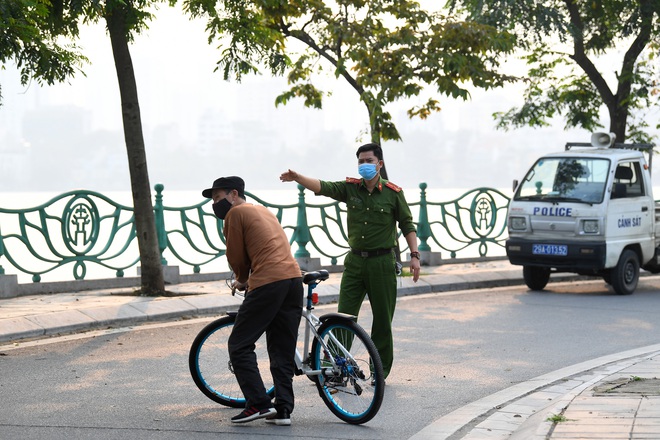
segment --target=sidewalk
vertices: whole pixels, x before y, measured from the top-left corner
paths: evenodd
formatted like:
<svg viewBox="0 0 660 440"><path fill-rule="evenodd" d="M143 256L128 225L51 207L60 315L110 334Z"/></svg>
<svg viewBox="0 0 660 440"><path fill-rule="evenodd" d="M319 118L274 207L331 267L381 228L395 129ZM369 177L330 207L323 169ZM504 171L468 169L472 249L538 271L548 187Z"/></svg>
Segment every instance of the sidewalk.
<svg viewBox="0 0 660 440"><path fill-rule="evenodd" d="M452 439L479 440L510 439L518 440L621 439L660 439L660 344L596 359L565 368L514 386L467 405L441 418L412 436L410 440ZM20 345L22 341L82 331L133 326L145 323L214 315L238 308L241 298L232 297L224 281L168 285L169 297L150 298L134 296L130 288L91 291L0 299L0 353L3 345ZM417 283L408 278L401 278L399 296L480 288L524 285L521 267L511 266L506 260L453 265L421 268L423 275ZM316 290L321 304L337 302L341 274L331 274L330 279L320 284ZM552 282L575 279L572 274L555 274Z"/></svg>
<svg viewBox="0 0 660 440"><path fill-rule="evenodd" d="M453 439L472 440L606 440L660 439L660 344L596 359L559 370L516 385L465 406L441 418L414 435L409 440Z"/></svg>
<svg viewBox="0 0 660 440"><path fill-rule="evenodd" d="M119 288L57 294L23 296L15 298L0 299L0 343L110 327L124 327L150 322L220 314L225 311L237 309L243 299L232 296L224 280L212 282L188 283L165 286L172 296L152 298L132 295L134 288ZM423 275L417 283L408 278L401 278L399 296L459 290L481 287L495 287L522 284L521 269L503 260L459 265L450 264L439 266L422 268ZM341 274L334 273L316 288L320 304L329 304L337 301Z"/></svg>

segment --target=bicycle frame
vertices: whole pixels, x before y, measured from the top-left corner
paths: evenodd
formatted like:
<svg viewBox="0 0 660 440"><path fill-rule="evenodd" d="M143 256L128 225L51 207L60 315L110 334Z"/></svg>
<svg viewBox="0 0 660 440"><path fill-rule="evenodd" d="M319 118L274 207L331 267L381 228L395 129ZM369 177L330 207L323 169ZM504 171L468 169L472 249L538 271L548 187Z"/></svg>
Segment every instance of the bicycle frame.
<svg viewBox="0 0 660 440"><path fill-rule="evenodd" d="M327 345L319 335L317 329L328 317L336 317L347 320L356 321L356 317L352 315L336 313L323 314L320 318L313 314L314 302L313 289L317 287L320 282L312 281L307 286L306 306L302 309L302 317L305 322L305 328L303 344L303 348L304 356L301 356L299 349L296 347L295 359L297 370L297 375L318 376L322 375L331 376L340 369L334 358L330 357L332 368L325 368L321 370L312 370L309 364L312 338L316 339L322 347L325 354L330 352ZM352 355L334 335L330 335L330 340L338 347L340 347L345 356L354 362L355 360Z"/></svg>

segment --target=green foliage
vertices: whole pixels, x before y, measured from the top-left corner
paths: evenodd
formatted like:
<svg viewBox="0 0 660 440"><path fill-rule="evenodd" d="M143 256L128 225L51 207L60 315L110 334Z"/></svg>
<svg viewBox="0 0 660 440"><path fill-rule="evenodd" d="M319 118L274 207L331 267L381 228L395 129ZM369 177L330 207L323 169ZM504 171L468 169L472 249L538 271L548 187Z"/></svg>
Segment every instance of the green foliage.
<svg viewBox="0 0 660 440"><path fill-rule="evenodd" d="M568 419L562 414L552 414L545 420L549 422L558 423L566 422L570 419Z"/></svg>
<svg viewBox="0 0 660 440"><path fill-rule="evenodd" d="M291 98L297 97L304 98L304 105L308 107L320 109L322 106L322 99L323 95L310 83L300 84L295 85L289 90L277 97L275 102L277 106L286 104Z"/></svg>
<svg viewBox="0 0 660 440"><path fill-rule="evenodd" d="M312 81L320 75L329 74L345 80L356 91L368 110L372 140L399 140L400 136L385 106L400 99L419 98L431 88L437 93L453 98L469 99L468 84L484 88L497 87L512 79L499 73L498 55L512 51L515 39L506 32L500 32L488 25L464 21L427 12L414 0L334 0L261 0L250 2L235 0L187 0L183 7L194 16L208 17L209 42L219 41L223 49L218 68L222 70L226 79L232 76L238 80L245 74L258 73L260 66L266 65L273 74L286 74L291 88L276 98L276 105L285 104L292 98L302 98L308 107L322 108L322 100L328 93L317 88ZM418 116L424 118L440 108L437 100L430 96L408 111L409 117Z"/></svg>
<svg viewBox="0 0 660 440"><path fill-rule="evenodd" d="M71 25L64 13L62 5L56 2L52 4L46 0L1 0L0 5L0 67L13 61L19 70L21 82L25 86L32 78L40 84L45 83L50 85L62 81L76 73L87 59L79 53L77 45L71 44L59 44L58 37L74 37L78 35L77 26Z"/></svg>
<svg viewBox="0 0 660 440"><path fill-rule="evenodd" d="M506 112L499 112L494 115L498 122L498 128L506 129L510 127L520 128L525 126L540 127L549 126L549 120L558 115L564 115L566 128L578 127L593 131L603 127L600 123L600 97L594 85L586 75L576 73L570 69L569 60L549 51L544 47L539 47L526 57L528 64L532 66L529 70L526 80L527 86L524 95L524 103L521 107L512 109ZM563 75L555 74L562 70L568 72Z"/></svg>
<svg viewBox="0 0 660 440"><path fill-rule="evenodd" d="M603 106L608 110L610 121L608 129L617 135L617 141L624 141L627 137L638 142L648 142L652 140L645 117L647 112L657 106L659 66L656 59L660 37L660 3L656 0L552 1L532 0L449 0L452 7L464 7L474 19L517 35L517 47L526 54L523 58L528 64L527 85L522 106L494 115L500 128L531 126L536 127L548 125L553 117L562 116L567 127L578 127L591 131L604 126L600 117ZM618 64L612 61L617 55L620 60Z"/></svg>
<svg viewBox="0 0 660 440"><path fill-rule="evenodd" d="M133 32L146 28L146 22L153 17L147 10L147 6L154 3L146 0L127 3L122 0L109 0L105 2L97 0L3 0L0 3L0 68L11 61L16 65L20 73L21 85L27 85L32 79L39 84L53 85L58 82L63 82L77 73L83 73L82 68L88 61L74 41L79 37L79 24L98 21L105 13L117 7L128 7L127 24L127 34L131 40Z"/></svg>
<svg viewBox="0 0 660 440"><path fill-rule="evenodd" d="M194 17L203 16L208 17L207 29L209 36L209 44L226 36L230 41L220 41L223 48L221 59L218 61L216 70L222 70L225 81L232 76L239 81L244 74L258 73L260 64L265 65L275 74L282 74L290 62L284 51L284 37L272 27L274 17L270 17L265 14L278 4L284 9L295 6L295 1L290 7L287 2L273 1L266 1L246 2L239 0L225 0L223 7L216 9L216 0L192 0L184 2L184 9Z"/></svg>

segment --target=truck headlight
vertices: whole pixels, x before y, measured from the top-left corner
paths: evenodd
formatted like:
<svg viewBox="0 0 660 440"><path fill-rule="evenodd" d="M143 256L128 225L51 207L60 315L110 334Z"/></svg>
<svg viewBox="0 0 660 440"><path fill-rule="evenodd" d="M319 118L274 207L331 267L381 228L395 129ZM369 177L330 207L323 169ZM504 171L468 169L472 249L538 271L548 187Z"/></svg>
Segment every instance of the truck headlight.
<svg viewBox="0 0 660 440"><path fill-rule="evenodd" d="M514 216L510 216L508 224L510 229L513 230L522 231L527 229L527 221L525 217Z"/></svg>
<svg viewBox="0 0 660 440"><path fill-rule="evenodd" d="M583 220L582 223L582 231L586 234L595 234L599 233L599 221L594 219L592 220Z"/></svg>

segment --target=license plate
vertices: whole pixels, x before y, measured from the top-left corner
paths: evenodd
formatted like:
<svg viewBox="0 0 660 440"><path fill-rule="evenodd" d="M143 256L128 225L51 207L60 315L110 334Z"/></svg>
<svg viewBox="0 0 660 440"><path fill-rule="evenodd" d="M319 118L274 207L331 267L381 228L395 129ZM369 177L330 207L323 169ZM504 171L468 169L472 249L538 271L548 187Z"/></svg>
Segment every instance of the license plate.
<svg viewBox="0 0 660 440"><path fill-rule="evenodd" d="M567 247L568 246L564 245L535 244L537 245L533 245L532 253L536 255L552 255L567 256Z"/></svg>

